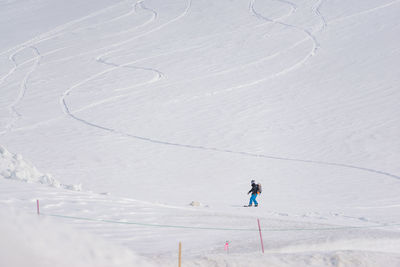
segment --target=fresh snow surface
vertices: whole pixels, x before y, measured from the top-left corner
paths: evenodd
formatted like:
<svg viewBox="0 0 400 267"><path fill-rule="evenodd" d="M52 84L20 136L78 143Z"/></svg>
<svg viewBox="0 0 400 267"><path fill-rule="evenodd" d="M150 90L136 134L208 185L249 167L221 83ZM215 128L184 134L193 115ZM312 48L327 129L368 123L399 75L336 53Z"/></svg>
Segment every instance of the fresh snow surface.
<svg viewBox="0 0 400 267"><path fill-rule="evenodd" d="M182 242L182 266L400 266L400 0L388 0L110 0L4 0L0 4L0 266L178 266L178 243ZM245 208L252 178L263 185L259 208ZM261 224L265 254L262 253L257 218ZM40 217L36 210L36 199L40 204ZM229 241L229 251L225 250L225 242Z"/></svg>

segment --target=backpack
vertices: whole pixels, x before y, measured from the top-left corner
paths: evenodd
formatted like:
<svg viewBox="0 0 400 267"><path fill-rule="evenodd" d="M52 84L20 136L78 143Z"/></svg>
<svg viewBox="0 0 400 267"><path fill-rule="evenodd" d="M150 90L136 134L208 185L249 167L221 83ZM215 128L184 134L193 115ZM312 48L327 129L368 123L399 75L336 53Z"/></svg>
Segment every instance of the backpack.
<svg viewBox="0 0 400 267"><path fill-rule="evenodd" d="M258 194L259 192L261 195L262 191L262 187L260 183L258 184L257 185L258 189L257 187Z"/></svg>

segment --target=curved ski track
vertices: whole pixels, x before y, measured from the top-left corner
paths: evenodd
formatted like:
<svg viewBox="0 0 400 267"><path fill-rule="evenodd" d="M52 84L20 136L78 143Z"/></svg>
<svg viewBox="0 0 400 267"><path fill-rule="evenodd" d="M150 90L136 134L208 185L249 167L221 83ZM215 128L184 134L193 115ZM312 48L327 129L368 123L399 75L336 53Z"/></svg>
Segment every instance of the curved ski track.
<svg viewBox="0 0 400 267"><path fill-rule="evenodd" d="M24 78L21 83L19 92L17 97L15 100L9 107L10 112L13 116L13 118L10 123L9 123L5 126L6 132L8 132L12 130L13 126L16 122L18 119L22 117L22 115L18 112L17 107L24 97L26 93L27 89L27 83L31 75L36 69L40 63L41 55L39 51L36 47L32 46L28 47L31 48L35 54L35 56L33 60L35 61L33 65L29 71L26 74ZM24 48L20 48L17 52L13 54L10 58L13 62L15 66L11 72L12 73L17 69L18 65L15 59L15 55L20 51L25 49Z"/></svg>
<svg viewBox="0 0 400 267"><path fill-rule="evenodd" d="M125 68L140 69L155 72L157 75L157 77L146 83L138 84L134 86L129 88L140 86L147 84L153 83L163 78L164 74L160 71L152 68L148 68L131 66L133 62L126 63L121 65L107 61L102 58L113 53L119 50L111 50L96 57L97 62L113 67L112 69L101 72L90 77L74 85L64 92L60 99L61 104L65 113L76 119L77 117L73 115L70 111L65 99L71 92L75 88L91 80L115 69L124 67ZM121 42L115 43L105 48L107 49L115 48L152 33L157 31L167 26L172 23L177 21L187 15L190 8L192 0L188 0L186 8L183 13L176 17L142 34L133 37L128 39ZM154 14L154 19L158 16L156 11L145 7L141 0L140 2L142 7L150 11Z"/></svg>
<svg viewBox="0 0 400 267"><path fill-rule="evenodd" d="M231 91L256 85L286 74L301 67L305 63L313 56L315 55L320 46L315 36L308 30L295 25L288 24L280 21L293 14L299 8L295 4L285 0L274 0L291 6L291 11L281 17L274 19L268 18L257 12L254 6L255 0L251 0L249 4L249 11L256 17L266 22L264 23L273 23L289 28L293 28L302 32L305 33L306 37L285 49L241 66L214 73L196 78L190 81L197 80L209 77L212 77L228 73L267 61L276 57L294 48L308 40L313 41L313 47L310 53L307 54L303 59L292 65L287 67L280 71L272 74L263 78L223 89L204 95L207 96L214 96L223 93L231 92ZM319 11L319 9L324 0L320 0L313 8L313 11L316 16L320 18L321 22L321 28L317 31L321 31L325 29L327 25L326 21ZM194 96L188 101L197 99L205 96ZM171 84L178 84L186 82L187 81L181 81Z"/></svg>

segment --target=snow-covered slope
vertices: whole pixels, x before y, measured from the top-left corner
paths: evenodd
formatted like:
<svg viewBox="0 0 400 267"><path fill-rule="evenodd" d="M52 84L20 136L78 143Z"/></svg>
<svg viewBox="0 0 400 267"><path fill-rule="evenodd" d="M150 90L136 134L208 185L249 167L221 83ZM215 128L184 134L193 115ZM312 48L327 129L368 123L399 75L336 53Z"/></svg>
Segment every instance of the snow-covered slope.
<svg viewBox="0 0 400 267"><path fill-rule="evenodd" d="M48 219L49 232L61 225L88 235L99 235L107 245L117 250L121 246L144 257L150 265L176 265L177 243L182 240L184 251L184 266L294 266L395 266L399 265L400 229L400 140L400 92L400 48L399 0L312 0L141 0L111 1L11 0L0 3L0 204L13 210L3 231L21 217L34 216L36 199L40 199L42 215ZM258 209L243 209L252 178L263 184ZM266 255L261 255L257 229L258 217L264 230ZM132 264L138 257L130 255L122 266ZM230 241L230 254L225 256L224 245L226 240ZM71 264L93 264L79 260ZM108 259L121 257L111 252ZM28 233L35 228L24 225ZM20 183L16 179L35 183ZM54 230L55 239L61 234Z"/></svg>

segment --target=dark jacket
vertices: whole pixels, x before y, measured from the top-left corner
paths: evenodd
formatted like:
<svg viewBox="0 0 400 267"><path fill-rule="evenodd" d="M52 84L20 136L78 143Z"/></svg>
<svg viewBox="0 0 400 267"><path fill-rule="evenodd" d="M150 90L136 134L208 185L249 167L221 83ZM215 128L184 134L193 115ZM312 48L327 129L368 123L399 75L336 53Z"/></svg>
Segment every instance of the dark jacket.
<svg viewBox="0 0 400 267"><path fill-rule="evenodd" d="M258 192L258 185L254 183L253 182L251 190L247 193L250 194L248 193L252 193L252 195L256 195Z"/></svg>

